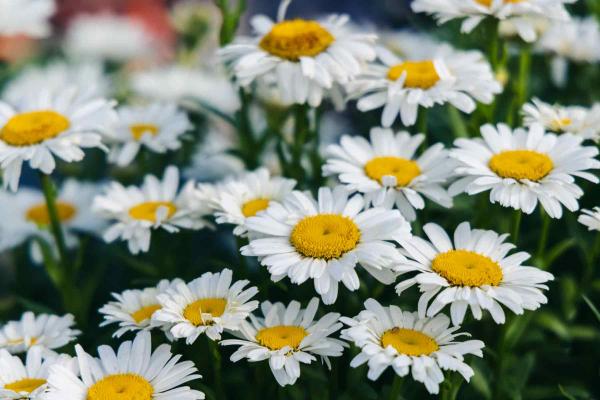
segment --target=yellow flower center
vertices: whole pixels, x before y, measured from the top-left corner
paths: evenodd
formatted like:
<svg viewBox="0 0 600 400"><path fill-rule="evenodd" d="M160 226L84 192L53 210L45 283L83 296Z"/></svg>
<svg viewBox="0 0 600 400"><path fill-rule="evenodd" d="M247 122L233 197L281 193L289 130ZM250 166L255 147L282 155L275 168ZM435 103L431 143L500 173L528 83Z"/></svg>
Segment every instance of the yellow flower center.
<svg viewBox="0 0 600 400"><path fill-rule="evenodd" d="M360 231L356 225L350 218L336 214L322 214L318 215L306 217L297 223L291 232L290 242L302 256L328 260L341 258L345 253L356 248L361 236Z"/></svg>
<svg viewBox="0 0 600 400"><path fill-rule="evenodd" d="M550 157L544 154L529 150L508 150L494 155L489 161L489 168L500 177L518 180L526 179L532 181L539 181L548 175L554 167L553 162Z"/></svg>
<svg viewBox="0 0 600 400"><path fill-rule="evenodd" d="M297 61L302 57L313 57L325 51L335 40L334 36L316 21L299 19L295 19L277 23L272 27L271 31L262 38L259 43L260 48L273 55L282 58L292 61Z"/></svg>
<svg viewBox="0 0 600 400"><path fill-rule="evenodd" d="M488 257L468 250L452 250L438 254L432 262L431 269L443 277L453 286L461 286L478 287L486 285L493 286L497 286L503 281L503 272L499 264Z"/></svg>
<svg viewBox="0 0 600 400"><path fill-rule="evenodd" d="M365 172L368 177L381 183L384 176L393 176L396 178L398 187L403 187L409 185L412 180L421 174L420 166L414 161L398 157L387 156L385 157L377 157L372 159L364 165Z"/></svg>
<svg viewBox="0 0 600 400"><path fill-rule="evenodd" d="M50 224L50 218L47 206L44 202L39 204L35 205L28 209L25 216L27 220L41 226L45 226ZM72 219L76 215L77 211L76 207L72 204L67 202L57 201L56 206L58 217L61 222L66 222Z"/></svg>
<svg viewBox="0 0 600 400"><path fill-rule="evenodd" d="M190 304L185 308L183 313L184 317L194 325L197 326L210 324L212 321L204 321L201 314L210 314L212 318L218 317L222 316L227 305L227 301L222 298L203 298L205 299L200 299Z"/></svg>
<svg viewBox="0 0 600 400"><path fill-rule="evenodd" d="M38 388L46 383L46 379L28 378L22 379L9 384L4 385L4 389L13 391L19 393L24 393L22 392L30 393L34 391Z"/></svg>
<svg viewBox="0 0 600 400"><path fill-rule="evenodd" d="M558 118L553 120L550 124L550 129L555 132L559 132L561 131L568 126L572 124L572 120L570 118L566 117L567 118Z"/></svg>
<svg viewBox="0 0 600 400"><path fill-rule="evenodd" d="M53 111L35 111L13 115L0 130L0 139L11 146L28 146L38 144L48 139L51 139L59 135L70 127L70 122L65 116Z"/></svg>
<svg viewBox="0 0 600 400"><path fill-rule="evenodd" d="M137 123L139 124L134 124L130 125L130 130L132 135L135 140L139 141L143 135L148 133L155 137L159 131L159 127L153 124Z"/></svg>
<svg viewBox="0 0 600 400"><path fill-rule="evenodd" d="M429 336L419 331L396 327L389 330L385 331L381 338L381 345L384 349L388 346L392 346L398 353L413 356L429 355L439 349L437 342Z"/></svg>
<svg viewBox="0 0 600 400"><path fill-rule="evenodd" d="M146 379L139 375L130 373L109 375L94 383L88 390L86 400L151 400L153 396L154 390L153 386Z"/></svg>
<svg viewBox="0 0 600 400"><path fill-rule="evenodd" d="M482 5L487 7L491 7L493 0L474 0L478 3ZM528 1L526 0L503 0L504 4L519 3L524 1Z"/></svg>
<svg viewBox="0 0 600 400"><path fill-rule="evenodd" d="M11 339L7 341L7 343L9 346L13 346L23 344L25 343L25 339L23 338L20 338L16 339ZM35 337L32 337L30 340L30 344L31 346L35 345L38 341L39 340Z"/></svg>
<svg viewBox="0 0 600 400"><path fill-rule="evenodd" d="M133 218L139 220L144 220L154 222L156 222L156 213L160 207L166 207L168 210L166 218L169 218L176 212L177 208L172 202L164 201L152 201L141 203L129 209L129 215Z"/></svg>
<svg viewBox="0 0 600 400"><path fill-rule="evenodd" d="M153 305L151 305L143 307L136 311L131 314L131 316L137 324L139 324L151 318L154 313L155 312L160 309L161 309L161 306L157 304Z"/></svg>
<svg viewBox="0 0 600 400"><path fill-rule="evenodd" d="M437 72L433 61L407 61L391 67L388 72L388 79L394 81L398 80L406 71L406 78L404 83L404 87L413 88L430 89L441 79Z"/></svg>
<svg viewBox="0 0 600 400"><path fill-rule="evenodd" d="M302 327L298 326L292 326L280 325L275 327L264 328L258 331L256 335L256 339L261 345L273 350L279 350L287 346L297 351L302 341L309 333Z"/></svg>
<svg viewBox="0 0 600 400"><path fill-rule="evenodd" d="M264 210L268 208L270 200L265 198L260 198L251 200L243 204L242 209L242 213L246 218L254 216L259 212Z"/></svg>

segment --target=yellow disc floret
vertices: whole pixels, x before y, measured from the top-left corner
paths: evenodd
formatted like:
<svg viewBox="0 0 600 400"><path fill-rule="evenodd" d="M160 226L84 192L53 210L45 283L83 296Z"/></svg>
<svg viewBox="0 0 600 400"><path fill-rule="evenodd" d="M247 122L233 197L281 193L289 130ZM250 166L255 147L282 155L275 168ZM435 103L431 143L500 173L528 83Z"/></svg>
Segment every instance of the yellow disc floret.
<svg viewBox="0 0 600 400"><path fill-rule="evenodd" d="M86 400L152 400L154 389L150 383L143 377L139 375L130 373L109 375L99 380L88 389Z"/></svg>
<svg viewBox="0 0 600 400"><path fill-rule="evenodd" d="M153 305L151 305L143 307L136 311L131 314L131 316L134 320L138 324L147 320L151 318L154 313L155 312L160 309L161 309L161 306L157 304Z"/></svg>
<svg viewBox="0 0 600 400"><path fill-rule="evenodd" d="M440 79L440 77L435 67L434 61L406 61L391 67L388 72L387 76L389 80L396 81L406 72L406 77L404 83L404 87L413 88L428 89L434 86Z"/></svg>
<svg viewBox="0 0 600 400"><path fill-rule="evenodd" d="M287 346L294 350L298 350L299 347L302 341L309 333L302 327L298 326L292 326L280 325L261 329L257 332L256 339L261 345L273 350L279 350Z"/></svg>
<svg viewBox="0 0 600 400"><path fill-rule="evenodd" d="M387 156L383 157L375 157L365 164L364 169L367 176L382 183L382 178L385 176L395 176L397 183L395 184L399 187L403 187L409 185L413 179L420 175L421 171L419 165L414 161L398 157Z"/></svg>
<svg viewBox="0 0 600 400"><path fill-rule="evenodd" d="M415 356L428 355L438 350L439 346L435 340L429 336L419 331L397 327L389 330L385 331L381 338L381 346L385 348L389 346L393 347L398 353L411 356Z"/></svg>
<svg viewBox="0 0 600 400"><path fill-rule="evenodd" d="M38 144L46 140L54 138L69 129L70 123L66 117L54 111L34 111L13 115L0 130L0 140L12 146L16 146L20 147Z"/></svg>
<svg viewBox="0 0 600 400"><path fill-rule="evenodd" d="M159 133L159 129L156 125L152 124L139 123L137 124L133 124L129 127L132 135L134 139L138 141L146 134L152 134L150 135L155 136Z"/></svg>
<svg viewBox="0 0 600 400"><path fill-rule="evenodd" d="M260 40L259 46L265 51L275 56L292 61L297 61L302 57L313 57L325 51L335 40L334 36L326 29L316 21L299 19L295 19L277 23L272 27L271 31Z"/></svg>
<svg viewBox="0 0 600 400"><path fill-rule="evenodd" d="M151 222L156 222L156 213L160 207L166 207L168 211L166 217L169 218L176 212L177 208L174 203L166 201L151 201L142 203L141 203L133 207L129 210L129 214L133 219L150 221Z"/></svg>
<svg viewBox="0 0 600 400"><path fill-rule="evenodd" d="M328 260L340 258L346 253L356 248L360 239L361 233L355 223L349 218L342 215L334 214L322 214L318 215L306 217L298 222L291 232L290 242L302 256Z"/></svg>
<svg viewBox="0 0 600 400"><path fill-rule="evenodd" d="M184 309L183 316L194 325L198 326L210 324L210 320L206 321L203 319L202 314L210 314L212 318L223 316L228 302L222 298L203 298L205 299L200 299L190 304Z"/></svg>
<svg viewBox="0 0 600 400"><path fill-rule="evenodd" d="M453 286L461 286L478 287L487 285L492 286L497 286L503 281L503 271L497 262L486 256L467 250L452 250L438 254L432 262L431 269L443 277Z"/></svg>
<svg viewBox="0 0 600 400"><path fill-rule="evenodd" d="M270 200L265 198L260 198L252 200L245 202L242 206L242 213L246 218L254 216L259 212L264 210L268 208Z"/></svg>
<svg viewBox="0 0 600 400"><path fill-rule="evenodd" d="M4 385L4 389L13 391L19 393L31 393L46 383L46 379L29 378L25 378L20 380Z"/></svg>
<svg viewBox="0 0 600 400"><path fill-rule="evenodd" d="M521 180L526 179L532 181L539 181L548 175L552 170L554 166L551 158L545 154L529 150L508 150L497 154L492 157L488 164L491 170L501 177L506 178L511 178L517 180Z"/></svg>
<svg viewBox="0 0 600 400"><path fill-rule="evenodd" d="M29 208L26 212L26 219L38 225L43 226L50 224L50 217L46 203L40 203ZM76 215L77 211L76 207L73 204L61 201L57 201L56 206L58 217L61 222L66 222L72 219Z"/></svg>

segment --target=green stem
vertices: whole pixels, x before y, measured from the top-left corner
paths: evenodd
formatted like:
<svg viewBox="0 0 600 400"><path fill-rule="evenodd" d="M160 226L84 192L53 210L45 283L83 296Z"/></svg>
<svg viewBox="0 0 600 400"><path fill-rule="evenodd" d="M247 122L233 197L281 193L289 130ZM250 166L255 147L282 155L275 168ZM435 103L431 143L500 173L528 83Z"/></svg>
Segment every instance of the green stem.
<svg viewBox="0 0 600 400"><path fill-rule="evenodd" d="M516 97L517 102L515 109L515 121L519 121L519 112L522 106L527 100L528 95L531 65L531 49L529 45L523 45L520 52L519 61L519 68L517 84Z"/></svg>
<svg viewBox="0 0 600 400"><path fill-rule="evenodd" d="M496 72L499 64L500 41L498 28L499 24L498 20L494 19L489 19L488 25L489 33L489 40L488 55L493 71Z"/></svg>
<svg viewBox="0 0 600 400"><path fill-rule="evenodd" d="M395 373L391 389L390 390L389 400L398 400L400 396L401 391L403 382L403 378L396 374Z"/></svg>
<svg viewBox="0 0 600 400"><path fill-rule="evenodd" d="M540 207L541 212L540 213L542 221L542 226L539 240L536 254L536 258L540 264L542 268L546 266L544 254L546 249L549 232L550 222L550 218L546 212Z"/></svg>
<svg viewBox="0 0 600 400"><path fill-rule="evenodd" d="M290 171L293 178L300 182L304 182L305 172L302 165L302 158L304 147L309 137L310 132L308 113L309 109L307 105L295 105L294 107L295 129L292 150L291 148L291 166Z"/></svg>
<svg viewBox="0 0 600 400"><path fill-rule="evenodd" d="M511 237L513 244L517 244L519 238L519 234L522 217L522 211L520 210L515 210L511 229Z"/></svg>
<svg viewBox="0 0 600 400"><path fill-rule="evenodd" d="M39 177L40 175L41 184L50 220L50 227L56 243L59 253L60 263L63 269L65 276L68 276L72 272L70 264L68 260L63 230L61 224L56 204L56 190L50 176L40 172Z"/></svg>
<svg viewBox="0 0 600 400"><path fill-rule="evenodd" d="M447 110L448 116L453 133L455 138L469 137L469 133L464 120L459 111L454 106L447 104Z"/></svg>
<svg viewBox="0 0 600 400"><path fill-rule="evenodd" d="M259 149L256 142L250 121L249 115L250 97L242 87L239 91L239 95L241 106L236 115L236 120L239 137L239 151L247 168L250 169L256 169L259 165L259 160L262 149Z"/></svg>
<svg viewBox="0 0 600 400"><path fill-rule="evenodd" d="M226 395L224 391L222 377L222 363L221 354L216 341L214 341L207 337L209 351L211 355L212 359L214 386L215 391L217 400L226 400Z"/></svg>
<svg viewBox="0 0 600 400"><path fill-rule="evenodd" d="M448 373L442 385L440 395L440 400L456 400L463 381L462 378L455 373Z"/></svg>
<svg viewBox="0 0 600 400"><path fill-rule="evenodd" d="M421 106L418 112L416 127L418 132L418 133L422 133L426 135L426 137L428 132L427 115L427 109Z"/></svg>

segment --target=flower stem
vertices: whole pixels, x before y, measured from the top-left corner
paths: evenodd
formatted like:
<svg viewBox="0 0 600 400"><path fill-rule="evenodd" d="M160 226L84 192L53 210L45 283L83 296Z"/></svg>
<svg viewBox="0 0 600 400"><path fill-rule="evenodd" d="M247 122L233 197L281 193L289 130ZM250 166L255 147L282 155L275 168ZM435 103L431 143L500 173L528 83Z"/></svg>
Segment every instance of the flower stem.
<svg viewBox="0 0 600 400"><path fill-rule="evenodd" d="M397 400L399 399L402 387L403 379L399 375L395 374L394 377L391 389L390 390L389 400Z"/></svg>
<svg viewBox="0 0 600 400"><path fill-rule="evenodd" d="M546 249L549 231L550 223L550 218L546 212L541 208L541 213L540 213L542 221L542 226L539 240L536 255L536 259L540 263L540 267L544 268L546 265L544 258L544 253Z"/></svg>
<svg viewBox="0 0 600 400"><path fill-rule="evenodd" d="M519 61L519 68L516 92L517 96L516 95L517 103L515 109L515 121L519 120L518 116L521 106L526 102L528 94L531 65L531 49L529 45L523 45L520 52Z"/></svg>
<svg viewBox="0 0 600 400"><path fill-rule="evenodd" d="M222 375L222 363L221 354L217 342L210 339L211 338L206 337L208 342L209 352L211 354L212 360L214 384L215 391L217 400L226 400L226 395L223 388Z"/></svg>
<svg viewBox="0 0 600 400"><path fill-rule="evenodd" d="M519 234L522 217L522 211L520 210L515 210L511 229L511 233L512 243L517 244L519 238Z"/></svg>
<svg viewBox="0 0 600 400"><path fill-rule="evenodd" d="M66 276L72 272L68 259L63 230L60 221L56 204L56 190L54 185L50 176L43 173L39 173L42 189L45 199L49 217L51 231L54 237L59 254L60 263Z"/></svg>
<svg viewBox="0 0 600 400"><path fill-rule="evenodd" d="M308 114L309 109L307 105L294 105L294 119L295 125L293 143L291 151L291 165L290 172L293 178L300 182L304 182L305 172L302 165L302 158L304 147L309 137L310 130Z"/></svg>

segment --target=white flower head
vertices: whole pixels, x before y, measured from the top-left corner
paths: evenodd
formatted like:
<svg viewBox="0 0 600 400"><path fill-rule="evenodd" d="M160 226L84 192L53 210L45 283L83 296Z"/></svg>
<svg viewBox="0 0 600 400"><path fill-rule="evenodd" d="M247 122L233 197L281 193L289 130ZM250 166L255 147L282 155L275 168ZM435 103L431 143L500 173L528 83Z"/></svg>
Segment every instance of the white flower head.
<svg viewBox="0 0 600 400"><path fill-rule="evenodd" d="M23 353L33 346L39 346L47 350L51 350L58 349L73 341L81 332L72 328L75 323L74 318L70 313L63 316L44 314L35 315L33 312L26 312L22 314L21 320L11 321L0 327L0 349L4 349L13 354Z"/></svg>
<svg viewBox="0 0 600 400"><path fill-rule="evenodd" d="M479 340L460 341L456 339L463 335L471 336L466 333L457 333L458 327L450 327L450 319L441 313L433 317L419 317L416 312L403 311L395 305L385 307L372 298L364 302L365 308L357 317L340 319L350 327L342 331L342 338L352 342L362 350L351 362L350 366L357 367L366 363L369 367L368 378L376 381L388 367L392 367L396 374L403 377L411 373L413 379L424 384L429 393L438 394L439 386L444 380L443 371L458 371L468 382L475 372L464 360L464 356L471 354L479 357L483 356L482 350L484 343Z"/></svg>
<svg viewBox="0 0 600 400"><path fill-rule="evenodd" d="M135 254L148 251L150 244L152 230L161 228L171 233L179 232L180 228L196 230L206 227L208 224L203 217L208 213L209 209L195 200L195 183L191 180L179 191L179 170L173 166L168 166L165 171L162 181L152 175L147 175L141 187L133 186L125 187L117 182L112 182L105 191L103 195L97 196L94 200L92 208L101 216L115 222L104 234L105 241L111 242L119 238L128 242L128 246L131 253Z"/></svg>
<svg viewBox="0 0 600 400"><path fill-rule="evenodd" d="M472 195L490 190L490 202L522 211L527 214L532 213L539 202L551 218L560 218L562 214L562 205L572 212L579 209L578 199L583 195L583 190L574 182L576 176L598 184L598 178L587 170L600 168L600 162L594 158L598 153L598 148L589 146L582 146L583 138L568 134L557 135L545 132L542 126L538 124L531 125L528 130L521 128L513 130L505 124L492 125L488 124L481 127L482 138L455 140L456 148L449 154L462 164L455 171L461 178L449 187L450 194L465 192Z"/></svg>
<svg viewBox="0 0 600 400"><path fill-rule="evenodd" d="M49 36L51 32L51 28L50 19L56 11L56 4L54 0L3 0L0 4L0 36L9 36L21 34L39 38Z"/></svg>
<svg viewBox="0 0 600 400"><path fill-rule="evenodd" d="M301 372L300 364L309 364L317 360L317 355L331 368L329 358L342 356L344 345L342 341L328 337L338 331L343 325L339 323L340 313L329 313L315 321L319 303L318 298L313 298L305 309L301 309L301 304L296 301L291 301L287 307L282 303L263 302L260 307L265 318L250 316L250 322L244 321L238 336L242 339L232 339L224 340L219 344L241 346L231 355L231 361L236 362L245 358L250 362L256 362L268 360L272 372L279 385L284 386L294 384L300 376Z"/></svg>
<svg viewBox="0 0 600 400"><path fill-rule="evenodd" d="M554 279L552 274L536 268L522 265L524 261L530 258L529 254L522 251L507 255L516 246L505 242L509 234L499 234L490 230L471 229L468 222L463 222L455 229L453 241L439 225L432 223L426 224L423 229L429 241L414 236L401 242L409 261L402 264L399 268L403 273L417 273L413 277L402 280L395 288L399 296L406 288L417 284L422 293L419 302L418 310L420 317L433 316L449 304L453 325L461 325L468 307L477 321L482 317L482 310L487 310L497 324L505 323L505 315L501 304L516 314L523 314L525 310L535 310L548 301L542 291L547 289L546 282Z"/></svg>
<svg viewBox="0 0 600 400"><path fill-rule="evenodd" d="M387 208L397 207L408 221L413 221L416 217L415 209L423 209L425 205L423 196L445 207L452 207L452 199L443 187L453 172L455 161L451 159L441 143L431 146L418 157L414 156L425 137L422 133L412 136L406 131L395 133L390 129L373 128L370 133L370 142L361 137L342 136L340 145L330 145L327 150L326 164L323 168L324 175L337 175L339 180L351 191L357 191L365 194L366 202L371 202L376 206L383 206Z"/></svg>
<svg viewBox="0 0 600 400"><path fill-rule="evenodd" d="M0 167L3 171L4 186L16 191L18 187L23 162L27 161L29 166L46 174L52 173L56 165L55 156L66 162L77 162L84 158L83 148L103 148L100 132L107 127L114 116L113 103L102 98L95 97L88 91L72 85L59 91L47 90L43 88L30 92L17 103L11 104L0 101Z"/></svg>
<svg viewBox="0 0 600 400"><path fill-rule="evenodd" d="M324 20L284 19L285 11L290 2L282 0L277 23L263 15L256 16L250 20L257 36L241 38L222 49L220 53L225 62L231 63L234 74L241 86L246 87L256 81L272 84L276 87L282 102L286 104L308 104L313 107L319 106L324 96L341 96L341 87L353 79L362 71L365 62L373 60L375 56L374 46L375 35L354 33L347 29L348 17L333 15Z"/></svg>
<svg viewBox="0 0 600 400"><path fill-rule="evenodd" d="M273 203L262 214L249 218L246 223L250 240L248 245L242 248L242 254L249 256L258 256L261 264L267 267L273 281L278 281L288 276L293 284L301 284L312 278L316 292L322 297L324 304L331 304L336 301L340 281L351 291L357 290L361 284L355 269L358 264L379 281L391 285L396 275L394 268L403 257L394 243L401 237L410 236L410 226L398 211L381 208L370 208L364 211L365 199L359 194L350 197L347 188L340 186L333 189L320 187L317 200L307 193L294 191L280 203Z"/></svg>
<svg viewBox="0 0 600 400"><path fill-rule="evenodd" d="M595 230L596 231L600 231L600 207L595 207L591 210L587 209L581 209L582 213L578 218L578 222L587 227L589 231Z"/></svg>
<svg viewBox="0 0 600 400"><path fill-rule="evenodd" d="M111 129L106 132L106 139L111 148L109 155L109 161L113 162L120 166L127 166L134 160L142 147L156 153L163 153L179 149L181 145L182 135L188 131L192 126L186 114L177 108L174 103L153 103L148 105L138 106L124 106L117 109L118 117Z"/></svg>
<svg viewBox="0 0 600 400"><path fill-rule="evenodd" d="M383 108L381 120L382 127L390 127L399 116L405 126L413 125L416 121L419 107L427 108L448 103L466 113L470 113L475 109L477 101L487 104L492 102L495 95L502 91L501 85L495 78L489 63L480 51L460 51L447 46L440 45L427 55L421 54L416 59L408 59L395 55L389 50L380 47L377 51L379 63L370 65L366 71L346 86L350 96L358 99L357 108L363 112Z"/></svg>
<svg viewBox="0 0 600 400"><path fill-rule="evenodd" d="M187 344L193 344L201 334L205 334L212 340L220 340L223 330L235 331L240 329L241 324L258 305L258 301L250 299L258 293L257 287L244 288L250 283L246 280L239 280L232 283L232 271L226 268L219 273L208 272L187 284L179 281L157 297L161 307L152 317L154 323L162 326L176 339L185 338Z"/></svg>
<svg viewBox="0 0 600 400"><path fill-rule="evenodd" d="M144 331L137 334L134 340L123 342L116 353L110 346L99 346L98 351L99 358L95 358L85 352L79 344L75 346L80 375L60 365L51 366L45 400L98 400L124 398L167 400L197 400L206 398L204 393L182 385L190 381L201 378L192 361L179 361L180 356L171 354L171 346L163 344L152 351L150 332Z"/></svg>

